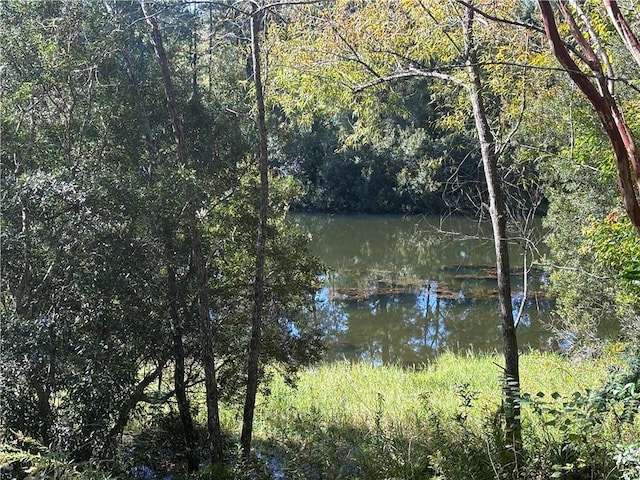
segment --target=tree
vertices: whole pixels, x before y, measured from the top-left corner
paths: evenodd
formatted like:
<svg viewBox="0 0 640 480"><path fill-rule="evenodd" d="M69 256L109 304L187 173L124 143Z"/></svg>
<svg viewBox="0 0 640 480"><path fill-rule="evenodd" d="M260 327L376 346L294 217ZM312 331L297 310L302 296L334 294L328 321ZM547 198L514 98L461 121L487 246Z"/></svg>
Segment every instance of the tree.
<svg viewBox="0 0 640 480"><path fill-rule="evenodd" d="M187 395L186 374L186 357L184 341L186 312L180 313L180 304L178 278L178 269L180 265L177 253L179 243L175 237L179 221L160 207L156 214L162 221L156 235L164 238L164 260L166 264L166 309L169 315L173 346L173 367L174 391L182 425L187 462L187 472L193 472L198 469L199 461L197 453L197 438L189 400ZM134 63L137 59L140 66L140 58L136 58L133 47L136 37L134 30L123 27L129 17L138 18L139 10L130 5L126 5L119 9L117 4L112 7L107 1L103 3L110 17L115 31L120 33L122 37L117 39L118 49L123 61L131 92L131 102L135 107L135 113L140 125L146 148L148 165L147 169L149 185L157 184L159 175L160 155L156 137L153 132L145 96L140 84L140 72ZM138 154L134 148L132 155Z"/></svg>
<svg viewBox="0 0 640 480"><path fill-rule="evenodd" d="M309 103L314 103L320 111L329 110L332 103L343 104L350 103L358 114L355 120L361 125L375 116L369 114L380 107L367 92L374 88L390 88L390 83L419 78L430 80L434 94L449 99L453 104L447 120L460 126L473 128L480 148L487 189L488 208L494 230L494 240L499 278L499 317L504 331L506 432L517 470L521 445L519 411L519 382L517 341L508 273L509 269L507 218L518 218L504 199L505 173L519 150L513 146L517 139L518 127L523 123L531 79L519 63L538 54L537 46L529 37L529 32L515 40L509 27L481 28L474 18L475 6L461 2L432 3L414 2L380 2L337 2L325 21L322 12L302 12L296 17L304 28L284 27L279 36L286 41L287 53L281 53L280 58L288 67L282 75L283 107L292 116ZM518 6L510 1L480 5L492 9L496 15L513 14ZM532 211L541 200L524 206L522 212ZM467 123L469 110L473 113L473 125ZM314 91L322 91L324 96L317 100ZM519 88L504 88L515 83ZM292 60L291 52L298 52ZM517 203L518 210L525 204Z"/></svg>
<svg viewBox="0 0 640 480"><path fill-rule="evenodd" d="M252 3L252 10L250 18L252 68L256 107L256 121L258 132L258 158L260 177L260 207L258 219L258 226L254 283L254 302L251 317L251 338L248 351L246 396L243 414L243 423L241 437L241 445L246 459L250 453L253 428L254 411L259 380L259 367L265 294L264 276L267 234L267 224L269 216L268 143L266 121L260 42L259 38L262 20L265 12L257 3Z"/></svg>
<svg viewBox="0 0 640 480"><path fill-rule="evenodd" d="M611 143L616 164L618 185L626 213L640 237L640 207L638 203L638 189L640 189L640 158L631 129L625 119L618 101L613 92L615 80L610 54L606 52L590 20L577 2L571 2L576 14L571 11L566 1L558 1L557 5L577 46L578 52L577 56L572 56L560 34L551 2L544 0L539 0L538 4L542 15L546 34L554 54L575 84L582 92L590 103L598 116ZM615 1L605 0L604 6L624 44L640 67L640 44ZM582 24L586 33L581 30L576 15Z"/></svg>
<svg viewBox="0 0 640 480"><path fill-rule="evenodd" d="M636 116L629 114L637 110L637 90L630 79L638 65L635 56L637 41L617 2L582 4L575 2L560 2L555 7L547 2L539 2L548 41L556 58L572 83L587 101L588 110L572 101L571 135L562 157L553 159L554 180L549 191L552 208L547 222L555 226L570 214L566 221L581 228L570 238L563 238L562 230L558 229L550 236L553 256L558 267L554 269L551 286L558 295L562 337L577 352L591 354L598 351L606 340L613 338L634 339L638 323L638 306L632 299L637 297L637 287L631 278L638 265L637 255L633 254L639 241L637 223L637 153L635 144ZM615 181L628 222L622 221L617 203L608 186ZM562 196L562 206L554 207L553 200L558 193ZM596 292L592 289L595 281L598 286Z"/></svg>
<svg viewBox="0 0 640 480"><path fill-rule="evenodd" d="M370 114L377 116L364 124L358 120L351 104L341 104L340 110L327 116L321 113L314 114L307 124L284 114L280 114L272 132L278 137L271 155L272 163L300 182L305 194L296 209L333 212L394 213L439 213L449 208L476 214L475 205L465 209L466 199L457 185L482 182L482 175L474 165L474 150L467 147L469 133L439 123L439 117L448 106L431 101L435 94L428 79L416 78L377 89L367 94L378 97L378 109Z"/></svg>
<svg viewBox="0 0 640 480"><path fill-rule="evenodd" d="M218 384L216 378L216 362L211 324L211 311L209 299L209 293L207 265L203 251L203 247L196 207L196 200L193 194L193 186L187 183L185 191L185 219L187 223L191 247L192 263L195 269L197 288L198 310L198 324L200 332L203 362L205 377L207 416L207 428L209 436L210 459L213 464L221 462L223 453L222 446L222 436L220 424ZM162 34L155 18L151 15L145 2L141 0L140 4L146 20L149 25L152 43L162 75L167 103L176 145L177 162L179 167L186 168L190 167L181 116L178 108L170 69L162 38Z"/></svg>
<svg viewBox="0 0 640 480"><path fill-rule="evenodd" d="M473 10L467 6L465 14L464 35L466 63L469 74L469 83L467 87L470 99L480 146L489 198L489 210L492 226L496 258L499 312L503 335L503 353L505 361L504 374L505 409L506 429L509 447L513 453L514 470L516 475L521 466L519 457L522 449L522 438L520 418L520 381L518 345L511 296L509 251L506 225L507 219L507 212L503 197L502 184L498 169L499 154L496 150L494 138L490 128L484 101L480 67L473 35Z"/></svg>
<svg viewBox="0 0 640 480"><path fill-rule="evenodd" d="M98 80L118 78L113 60L115 51L97 5L76 6L50 3L44 9L24 4L4 2L0 10L5 28L2 33L3 147L0 155L3 171L2 180L2 378L6 382L0 394L3 408L2 428L17 428L80 459L111 451L132 409L142 398L147 387L158 378L168 359L164 318L160 313L162 301L156 293L160 279L154 267L159 253L158 246L145 235L144 178L137 165L119 151L117 137L111 126L111 112L120 99Z"/></svg>
<svg viewBox="0 0 640 480"><path fill-rule="evenodd" d="M215 329L208 333L217 344L227 345L211 363L219 389L216 395L219 402L223 394L246 387L245 410L242 439L245 455L249 455L255 398L260 380L264 374L263 364L274 360L289 365L293 372L300 365L318 358L317 340L319 332L309 327L308 320L300 321L298 311L313 299L309 289L316 285L318 263L308 256L300 237L281 226L289 203L277 198L285 186L277 183L274 193L270 196L265 110L260 77L260 56L258 35L260 26L259 11L255 11L254 19L253 68L258 114L258 134L239 131L250 138L237 140L228 147L242 145L246 150L231 150L231 154L250 155L252 136L258 137L258 176L261 185L257 191L245 189L247 178L252 178L257 172L243 160L235 159L236 177L229 179L235 186L216 199L210 191L200 190L187 179L185 186L186 203L192 194L194 204L201 203L212 216L200 216L202 251L210 251L202 259L208 273L203 280L199 268L195 267L199 315L202 319L201 300L206 292L209 299L208 314ZM201 94L197 61L198 49L193 47L192 93L186 111L182 135L176 135L176 147L183 143L183 155L177 155L177 168L184 168L183 160L187 160L189 169L197 170L211 164L210 149L206 141L208 130L202 126L214 120L203 112L207 109ZM193 245L193 212L184 209L191 244L191 263L197 258ZM251 334L247 335L246 323L236 321L247 313L245 298L253 298L249 325ZM221 22L240 13L237 9L221 6ZM173 131L180 131L181 116L171 113ZM171 92L170 73L163 73L164 92ZM242 210L246 217L226 224L224 220ZM272 195L277 200L272 223L268 214ZM274 290L283 272L287 291ZM246 376L240 374L242 360L247 359ZM249 232L254 232L255 219L259 219L257 234L254 238ZM249 282L246 271L254 268L253 281ZM272 258L282 249L288 253L280 258ZM156 57L167 59L156 45ZM234 242L228 242L228 231L233 231ZM274 278L265 281L266 268ZM207 74L209 83L214 78L209 67ZM257 200L257 210L246 207ZM248 284L252 289L252 295L245 295ZM245 254L255 246L255 256ZM167 104L171 95L178 104L175 94L167 93ZM265 242L268 234L272 237L271 246ZM204 342L200 321L200 343ZM216 144L219 139L213 138L208 141ZM213 175L221 173L220 169L214 169ZM218 255L222 262L213 262ZM154 43L160 46L161 38Z"/></svg>

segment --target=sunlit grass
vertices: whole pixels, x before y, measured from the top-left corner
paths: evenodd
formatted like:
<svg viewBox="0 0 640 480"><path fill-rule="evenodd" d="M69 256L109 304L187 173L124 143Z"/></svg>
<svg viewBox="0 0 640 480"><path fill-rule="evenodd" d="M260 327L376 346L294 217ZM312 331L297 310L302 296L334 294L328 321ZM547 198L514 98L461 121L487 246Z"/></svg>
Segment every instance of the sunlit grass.
<svg viewBox="0 0 640 480"><path fill-rule="evenodd" d="M378 366L365 362L343 362L327 363L302 369L295 385L288 384L276 368L272 368L258 399L254 427L254 464L236 464L230 478L272 478L276 474L289 478L498 478L497 470L510 468L501 460L502 402L502 357L498 355L457 354L445 353L429 364L409 368L397 366ZM608 368L620 358L613 354L596 360L574 360L555 354L533 351L520 357L522 391L536 400L538 391L543 393L542 401L560 405L574 393L598 389L607 377ZM542 478L555 465L573 461L562 456L562 445L567 432L549 424L527 404L522 410L524 445L532 478ZM220 418L228 443L228 454L234 456L234 444L239 441L242 415L241 405L221 405ZM602 439L585 438L577 455L589 455L594 451L610 465L612 453L619 438L611 428L605 426ZM191 400L203 439L206 416L203 386ZM639 432L627 428L627 440Z"/></svg>
<svg viewBox="0 0 640 480"><path fill-rule="evenodd" d="M325 422L351 425L371 428L376 421L387 421L410 429L427 404L445 416L454 414L460 409L463 390L473 395L473 415L481 416L501 405L501 357L497 355L488 356L462 355L442 354L433 364L409 369L396 366L375 366L365 363L332 363L310 368L302 372L295 388L288 385L276 374L269 385L270 396L260 398L257 413L256 432L267 431L277 422L285 422L293 416L319 413ZM596 387L603 381L610 359L575 362L554 354L532 352L521 356L521 391L533 394L540 392L568 394Z"/></svg>
<svg viewBox="0 0 640 480"><path fill-rule="evenodd" d="M266 455L281 459L278 469L295 478L304 478L305 469L315 472L322 478L376 478L382 474L395 478L474 478L494 478L500 453L494 437L500 432L502 392L502 358L498 355L458 355L447 353L428 365L412 368L344 362L324 364L302 371L295 386L289 385L275 372L268 385L268 394L259 398L256 412L255 437L258 449L264 448ZM520 356L522 392L533 396L542 391L549 400L553 393L569 399L574 392L583 393L602 384L614 357L577 362L551 353L533 352ZM525 446L535 454L537 448L547 446L561 437L556 430L547 428L527 405L523 410ZM547 468L553 461L533 455L534 468Z"/></svg>

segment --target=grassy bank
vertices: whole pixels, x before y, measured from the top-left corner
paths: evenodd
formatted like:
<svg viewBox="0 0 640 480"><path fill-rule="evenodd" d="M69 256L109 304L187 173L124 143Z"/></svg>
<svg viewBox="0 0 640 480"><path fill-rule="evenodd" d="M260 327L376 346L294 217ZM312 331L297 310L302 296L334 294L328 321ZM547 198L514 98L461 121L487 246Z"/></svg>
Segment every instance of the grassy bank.
<svg viewBox="0 0 640 480"><path fill-rule="evenodd" d="M71 463L42 446L30 445L27 439L4 445L6 452L0 454L0 465L21 462L40 475L26 478L49 478L52 471L61 479L123 479L127 478L170 479L335 479L417 479L440 480L509 478L514 466L508 463L502 433L500 356L458 356L446 353L429 365L412 369L345 362L320 365L303 371L294 387L274 369L257 404L253 456L251 462L243 462L234 446L239 438L240 412L238 407L222 407L221 414L228 442L226 471L213 475L205 469L196 476L185 477L182 456L180 424L176 411L162 406L143 408L129 426L123 448L110 465L96 472ZM552 354L532 352L521 357L522 390L524 397L522 412L524 448L521 479L639 479L640 451L632 446L640 440L640 427L635 419L640 400L633 387L615 386L604 398L594 394L611 380L611 368L622 360L615 354L600 359L577 361ZM204 439L204 404L194 397L202 443Z"/></svg>
<svg viewBox="0 0 640 480"><path fill-rule="evenodd" d="M504 464L501 434L501 373L499 356L457 356L446 353L431 365L416 369L393 367L377 367L365 364L335 363L309 369L301 375L295 388L287 384L276 374L269 384L269 395L260 399L257 412L255 446L261 460L251 471L281 478L329 479L350 478L417 478L442 479L499 478L512 467ZM535 352L521 357L522 390L533 398L523 408L526 473L529 478L605 478L602 473L613 468L616 444L638 438L636 428L617 425L614 418L597 426L585 421L575 400L585 398L587 390L600 388L606 376L612 358L575 362L555 355Z"/></svg>
<svg viewBox="0 0 640 480"><path fill-rule="evenodd" d="M269 385L270 395L262 398L258 408L256 431L269 432L280 423L288 423L292 415L320 414L325 422L332 424L350 424L372 429L375 416L382 409L383 421L405 426L408 430L415 429L415 420L422 415L426 405L445 416L457 413L464 393L474 394L472 417L483 416L487 410L494 410L500 406L501 371L498 365L503 360L498 356L460 356L446 354L439 357L435 363L421 368L408 369L394 366L379 367L364 363L334 363L311 368L302 373L295 387L287 385L281 376L274 376ZM609 361L604 360L575 363L555 355L536 352L521 356L522 391L533 393L541 392L568 394L596 387L601 383L606 373Z"/></svg>

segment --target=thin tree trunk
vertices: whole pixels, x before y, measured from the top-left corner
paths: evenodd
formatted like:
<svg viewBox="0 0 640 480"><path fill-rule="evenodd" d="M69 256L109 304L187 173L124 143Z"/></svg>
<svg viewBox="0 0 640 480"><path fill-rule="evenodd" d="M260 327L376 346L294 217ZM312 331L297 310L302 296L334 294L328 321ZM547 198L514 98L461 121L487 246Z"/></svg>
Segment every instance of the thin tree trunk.
<svg viewBox="0 0 640 480"><path fill-rule="evenodd" d="M168 239L165 256L167 260L167 298L171 323L174 364L174 388L180 417L183 428L188 472L194 472L198 469L197 438L186 390L185 371L185 356L183 338L184 331L183 324L179 314L176 275L176 268L174 263L171 259L173 255L173 247L172 242ZM166 237L170 239L173 230L167 228Z"/></svg>
<svg viewBox="0 0 640 480"><path fill-rule="evenodd" d="M206 262L202 249L202 240L198 224L195 201L191 185L187 184L185 195L186 208L184 213L188 228L191 246L192 263L196 276L198 307L198 322L201 340L202 358L204 366L207 415L207 428L209 436L210 459L212 463L219 463L223 457L221 432L218 401L219 397L216 377L215 358L212 335L210 306L208 288L208 278ZM160 30L154 17L148 13L148 9L144 0L139 1L146 20L150 27L152 43L162 74L167 104L171 119L176 146L178 164L184 167L188 166L183 127L178 109L172 80L166 53L164 47Z"/></svg>
<svg viewBox="0 0 640 480"><path fill-rule="evenodd" d="M516 476L519 468L522 440L520 417L519 388L519 357L515 324L513 315L511 294L509 257L506 227L506 211L498 168L498 160L495 148L495 142L488 121L482 95L482 86L479 66L473 42L473 10L467 7L465 23L465 36L467 56L467 69L470 79L468 87L479 142L490 203L489 208L492 225L496 258L499 310L503 336L503 352L505 361L504 374L504 405L507 441L508 448L513 452L514 471Z"/></svg>
<svg viewBox="0 0 640 480"><path fill-rule="evenodd" d="M149 118L143 98L138 77L135 68L132 63L131 57L128 51L123 51L123 55L125 62L129 80L134 90L134 94L136 105L138 109L139 118L142 123L144 130L144 136L149 158L148 171L149 179L150 183L157 167L158 161L158 151L150 125Z"/></svg>
<svg viewBox="0 0 640 480"><path fill-rule="evenodd" d="M264 305L264 278L265 252L269 203L268 164L268 152L263 85L261 75L260 45L259 40L260 26L263 14L258 10L258 6L254 2L251 20L251 38L254 82L256 95L257 117L259 140L260 204L254 283L254 302L251 320L251 336L248 355L246 396L243 414L243 424L241 438L241 445L244 457L249 457L251 446L256 396L259 382L259 376L262 326Z"/></svg>
<svg viewBox="0 0 640 480"><path fill-rule="evenodd" d="M116 439L121 435L129 420L130 414L137 404L143 399L146 388L160 376L167 363L167 359L163 359L158 364L154 370L150 372L140 381L131 394L127 401L123 403L118 412L117 418L109 432L105 444L105 448L110 449L114 447Z"/></svg>
<svg viewBox="0 0 640 480"><path fill-rule="evenodd" d="M208 291L208 283L205 259L202 250L201 238L194 211L188 218L190 235L192 244L192 253L197 282L198 312L198 320L201 338L202 358L204 365L207 414L207 428L209 436L211 462L215 464L221 462L223 457L222 442L222 436L219 415L219 408L218 404L219 396L216 375L214 347L212 333Z"/></svg>
<svg viewBox="0 0 640 480"><path fill-rule="evenodd" d="M188 472L196 472L199 463L197 452L197 437L186 392L185 371L185 359L183 339L183 323L180 318L177 306L176 268L173 260L174 254L174 247L172 239L175 226L168 227L165 223L163 233L166 243L165 254L167 273L167 301L171 324L174 365L174 387L178 409L183 429ZM138 110L138 117L142 124L145 142L149 159L148 174L150 183L158 163L158 150L150 124L142 90L140 84L138 76L129 52L125 48L122 52L129 81L133 89L136 106ZM108 12L113 16L113 10L105 0L105 6Z"/></svg>
<svg viewBox="0 0 640 480"><path fill-rule="evenodd" d="M621 12L618 6L618 2L614 0L604 0L605 7L619 35L624 42L626 47L632 55L636 63L640 66L640 42L632 30L630 26Z"/></svg>

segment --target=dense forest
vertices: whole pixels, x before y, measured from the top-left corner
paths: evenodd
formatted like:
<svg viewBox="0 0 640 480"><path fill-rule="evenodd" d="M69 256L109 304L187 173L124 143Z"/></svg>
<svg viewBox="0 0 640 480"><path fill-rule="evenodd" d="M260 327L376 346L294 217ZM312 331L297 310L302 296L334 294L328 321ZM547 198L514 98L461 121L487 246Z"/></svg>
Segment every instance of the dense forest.
<svg viewBox="0 0 640 480"><path fill-rule="evenodd" d="M0 477L13 479L298 478L640 479L640 344L640 39L640 7L635 1L409 0L32 1L0 1ZM501 354L444 358L410 368L323 363L323 330L315 320L315 298L326 269L309 250L309 238L287 218L293 212L466 215L492 224L497 302L494 323L502 328L504 344ZM510 282L509 241L521 244L529 264L548 273L547 294L556 298L551 328L561 351L520 355ZM543 217L547 255L542 256L531 225Z"/></svg>

